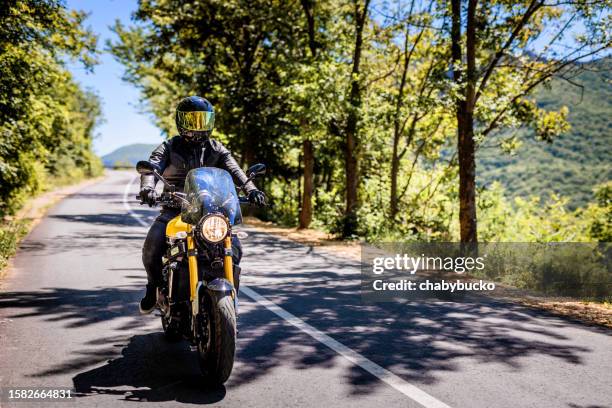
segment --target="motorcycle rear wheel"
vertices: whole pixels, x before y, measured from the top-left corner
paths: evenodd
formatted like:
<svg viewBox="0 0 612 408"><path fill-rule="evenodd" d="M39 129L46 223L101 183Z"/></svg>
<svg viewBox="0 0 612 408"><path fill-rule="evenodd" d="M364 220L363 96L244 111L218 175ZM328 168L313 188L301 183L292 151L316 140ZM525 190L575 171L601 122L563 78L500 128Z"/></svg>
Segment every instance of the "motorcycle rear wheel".
<svg viewBox="0 0 612 408"><path fill-rule="evenodd" d="M230 375L233 367L236 345L236 316L233 299L229 296L225 295L218 298L209 297L201 303L207 308L207 328L208 334L206 344L202 340L198 346L198 351L200 366L207 382L216 385L220 385L226 382Z"/></svg>

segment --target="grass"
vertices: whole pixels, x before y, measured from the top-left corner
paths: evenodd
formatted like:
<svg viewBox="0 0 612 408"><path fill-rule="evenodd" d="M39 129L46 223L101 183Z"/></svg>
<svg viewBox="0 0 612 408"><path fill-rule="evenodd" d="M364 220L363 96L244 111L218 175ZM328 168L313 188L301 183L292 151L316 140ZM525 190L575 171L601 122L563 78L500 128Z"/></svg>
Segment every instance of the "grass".
<svg viewBox="0 0 612 408"><path fill-rule="evenodd" d="M31 220L27 219L16 219L6 218L0 225L0 278L10 258L10 257L14 255L18 244L23 237L28 233Z"/></svg>

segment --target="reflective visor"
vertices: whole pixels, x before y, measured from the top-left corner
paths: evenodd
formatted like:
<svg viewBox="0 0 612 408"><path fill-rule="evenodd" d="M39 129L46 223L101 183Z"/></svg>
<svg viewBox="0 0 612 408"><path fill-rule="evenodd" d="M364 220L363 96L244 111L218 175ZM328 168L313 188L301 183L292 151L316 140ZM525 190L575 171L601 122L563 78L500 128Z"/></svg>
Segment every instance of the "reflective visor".
<svg viewBox="0 0 612 408"><path fill-rule="evenodd" d="M202 111L191 111L187 112L177 111L177 125L181 128L188 130L197 131L211 131L214 126L214 112Z"/></svg>

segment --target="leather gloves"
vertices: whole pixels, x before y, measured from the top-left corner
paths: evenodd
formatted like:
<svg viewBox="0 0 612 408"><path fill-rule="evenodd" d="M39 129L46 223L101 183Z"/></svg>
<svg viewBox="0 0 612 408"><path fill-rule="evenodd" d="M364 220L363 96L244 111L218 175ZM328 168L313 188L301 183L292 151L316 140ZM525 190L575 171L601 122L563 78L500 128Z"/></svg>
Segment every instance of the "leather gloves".
<svg viewBox="0 0 612 408"><path fill-rule="evenodd" d="M259 206L257 207L262 207L266 205L266 197L264 193L262 191L258 190L253 190L249 193L248 198L250 203Z"/></svg>
<svg viewBox="0 0 612 408"><path fill-rule="evenodd" d="M140 192L140 196L141 204L147 203L150 206L148 207L152 207L156 204L157 194L155 190L150 188L151 187L144 187Z"/></svg>

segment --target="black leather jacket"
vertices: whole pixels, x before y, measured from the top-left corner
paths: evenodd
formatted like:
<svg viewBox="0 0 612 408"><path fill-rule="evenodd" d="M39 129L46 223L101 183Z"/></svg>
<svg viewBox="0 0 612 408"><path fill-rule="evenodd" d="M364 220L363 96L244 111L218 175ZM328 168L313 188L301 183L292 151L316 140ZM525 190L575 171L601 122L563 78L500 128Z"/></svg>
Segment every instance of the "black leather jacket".
<svg viewBox="0 0 612 408"><path fill-rule="evenodd" d="M180 136L176 136L171 139L162 143L150 155L149 161L158 165L161 169L163 177L180 191L184 188L184 182L188 171L195 168L204 167L217 167L228 171L232 176L236 185L241 187L248 178L231 154L229 150L216 140L209 139L199 142L191 142ZM141 188L154 188L156 183L153 175L142 175L141 180ZM245 187L247 195L257 187L250 181Z"/></svg>

